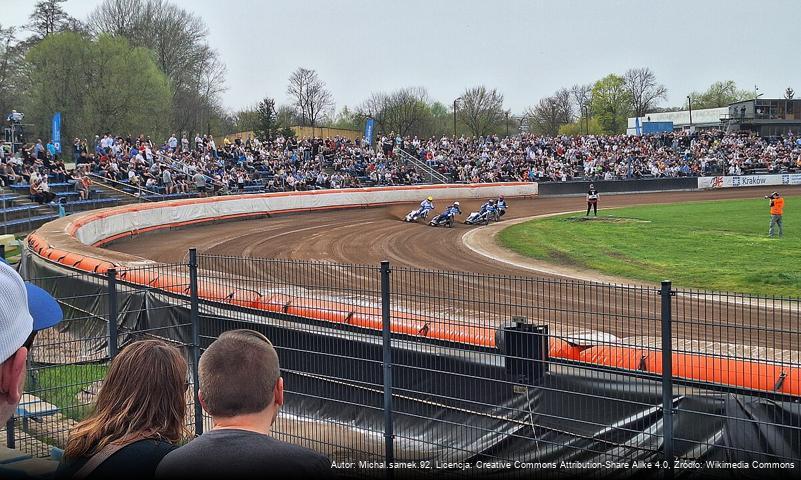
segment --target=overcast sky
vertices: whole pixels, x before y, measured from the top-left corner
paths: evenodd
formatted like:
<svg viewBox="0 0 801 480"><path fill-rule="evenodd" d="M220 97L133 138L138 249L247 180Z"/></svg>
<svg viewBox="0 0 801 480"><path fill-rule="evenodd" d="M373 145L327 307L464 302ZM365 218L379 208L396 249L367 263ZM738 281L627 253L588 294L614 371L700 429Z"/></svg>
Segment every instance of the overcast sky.
<svg viewBox="0 0 801 480"><path fill-rule="evenodd" d="M702 90L715 80L733 79L741 89L757 86L765 97L781 97L788 84L801 91L801 63L798 59L798 0L726 1L694 0L543 0L539 1L377 0L172 0L200 16L210 26L209 44L220 52L227 67L227 90L222 97L227 108L236 109L253 104L267 94L285 103L287 78L298 65L315 69L333 93L338 108L357 105L372 92L408 86L425 86L432 97L448 104L467 87L482 84L504 93L506 107L517 113L560 87L592 82L612 72L621 73L631 67L649 66L668 90L668 105L679 105L691 90ZM0 0L0 22L3 26L24 24L33 7L34 0ZM68 13L83 20L101 0L68 0L64 6Z"/></svg>

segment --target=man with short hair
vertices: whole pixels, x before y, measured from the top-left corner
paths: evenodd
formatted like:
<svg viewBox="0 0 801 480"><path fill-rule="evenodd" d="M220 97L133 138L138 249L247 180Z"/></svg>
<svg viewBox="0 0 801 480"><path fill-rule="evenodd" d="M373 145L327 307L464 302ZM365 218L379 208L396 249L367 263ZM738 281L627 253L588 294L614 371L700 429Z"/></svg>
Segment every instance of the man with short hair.
<svg viewBox="0 0 801 480"><path fill-rule="evenodd" d="M199 365L199 397L202 407L213 418L213 428L191 442L167 455L161 462L156 472L156 478L267 478L315 478L331 476L331 463L328 458L311 450L280 441L270 436L271 429L284 402L284 390L277 353L269 340L259 333L251 330L232 330L224 333L202 354Z"/></svg>
<svg viewBox="0 0 801 480"><path fill-rule="evenodd" d="M0 334L0 424L3 424L14 414L23 392L27 356L37 332L57 324L64 318L61 309L55 299L42 289L23 281L17 272L3 261L0 261Z"/></svg>

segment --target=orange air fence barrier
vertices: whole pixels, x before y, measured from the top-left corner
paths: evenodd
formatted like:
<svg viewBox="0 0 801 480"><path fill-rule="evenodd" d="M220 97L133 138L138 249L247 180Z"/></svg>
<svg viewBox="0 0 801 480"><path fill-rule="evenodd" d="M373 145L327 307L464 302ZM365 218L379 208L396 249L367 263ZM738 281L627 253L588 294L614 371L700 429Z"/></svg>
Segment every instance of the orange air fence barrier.
<svg viewBox="0 0 801 480"><path fill-rule="evenodd" d="M801 367L727 358L717 356L685 353L672 353L672 369L674 377L684 379L755 390L774 392L797 396L801 396ZM579 360L588 363L662 375L662 350L648 350L630 347L598 346L585 349L579 356Z"/></svg>
<svg viewBox="0 0 801 480"><path fill-rule="evenodd" d="M214 282L198 280L198 298L258 310L275 312L337 324L345 324L377 331L382 329L382 313L380 308L357 306L342 302L318 299L301 298L283 294L264 294L251 290L227 286ZM675 378L762 391L801 396L801 368L700 354L673 353L673 373ZM662 374L662 351L627 347L605 346L581 347L556 337L549 337L549 357L656 374ZM392 311L390 327L393 333L483 347L494 348L496 328L482 327L463 322L452 322L400 311ZM53 262L82 271L103 274L117 265L107 261L52 248L36 233L27 237L31 251ZM118 278L122 281L189 296L189 278L183 273L161 273L145 268L123 268L119 269Z"/></svg>

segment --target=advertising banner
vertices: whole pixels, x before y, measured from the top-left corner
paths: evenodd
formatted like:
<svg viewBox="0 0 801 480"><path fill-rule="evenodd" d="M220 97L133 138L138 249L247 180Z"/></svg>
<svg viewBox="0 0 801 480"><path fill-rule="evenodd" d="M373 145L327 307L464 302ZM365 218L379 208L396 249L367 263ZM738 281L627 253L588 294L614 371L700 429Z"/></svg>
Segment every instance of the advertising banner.
<svg viewBox="0 0 801 480"><path fill-rule="evenodd" d="M365 140L368 145L372 145L373 132L374 128L374 119L368 118L365 125L365 130L364 134Z"/></svg>
<svg viewBox="0 0 801 480"><path fill-rule="evenodd" d="M801 185L801 174L782 174L778 175L758 175L736 176L725 176L703 177L698 177L698 189L721 188L731 188L761 186L790 185Z"/></svg>
<svg viewBox="0 0 801 480"><path fill-rule="evenodd" d="M801 173L793 173L789 174L782 174L782 185L801 185Z"/></svg>
<svg viewBox="0 0 801 480"><path fill-rule="evenodd" d="M52 141L55 147L57 153L61 154L61 143L60 139L61 135L61 112L57 112L53 115L52 122Z"/></svg>

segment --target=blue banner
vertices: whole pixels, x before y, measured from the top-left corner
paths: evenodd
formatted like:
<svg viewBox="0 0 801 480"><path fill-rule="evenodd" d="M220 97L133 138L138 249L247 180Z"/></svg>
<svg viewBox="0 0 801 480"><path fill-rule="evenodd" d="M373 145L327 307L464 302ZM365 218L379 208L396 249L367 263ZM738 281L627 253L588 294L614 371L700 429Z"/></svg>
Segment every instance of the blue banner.
<svg viewBox="0 0 801 480"><path fill-rule="evenodd" d="M60 139L61 135L61 112L57 112L53 115L52 122L52 138L51 138L57 153L61 154L61 143Z"/></svg>
<svg viewBox="0 0 801 480"><path fill-rule="evenodd" d="M374 125L374 119L370 118L368 118L366 122L364 135L366 143L371 146L372 142Z"/></svg>
<svg viewBox="0 0 801 480"><path fill-rule="evenodd" d="M643 134L668 133L673 132L674 125L672 121L665 121L661 122L643 122Z"/></svg>

